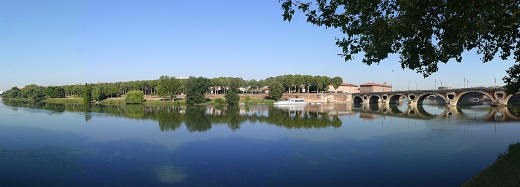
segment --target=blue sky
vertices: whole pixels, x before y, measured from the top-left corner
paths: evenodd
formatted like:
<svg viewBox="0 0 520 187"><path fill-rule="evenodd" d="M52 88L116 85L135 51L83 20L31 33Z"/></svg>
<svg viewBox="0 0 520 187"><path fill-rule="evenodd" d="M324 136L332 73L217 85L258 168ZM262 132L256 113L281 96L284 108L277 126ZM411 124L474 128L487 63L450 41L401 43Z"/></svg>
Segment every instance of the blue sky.
<svg viewBox="0 0 520 187"><path fill-rule="evenodd" d="M504 61L497 58L483 65L479 57L473 50L464 54L462 63L453 62L440 65L438 72L425 79L414 71L401 69L397 55L392 55L379 65L367 66L361 62L362 55L355 56L353 61L344 62L343 58L337 55L341 51L334 43L334 38L343 36L337 30L314 26L305 22L305 18L299 13L290 23L283 21L279 0L246 1L240 0L223 0L219 1L205 0L196 1L164 0L147 1L143 0L46 0L0 0L0 90L7 90L14 86L24 86L32 83L45 86L52 85L158 79L162 74L176 77L199 76L211 78L220 76L241 77L245 79L264 79L268 77L289 74L300 74L334 76L341 76L345 82L357 84L368 82L386 82L393 85L395 90L416 89L432 89L442 81L443 86L464 87L464 79L469 79L469 86L493 86L496 77L496 85L504 85L501 79L505 74L505 70L513 64L513 60Z"/></svg>

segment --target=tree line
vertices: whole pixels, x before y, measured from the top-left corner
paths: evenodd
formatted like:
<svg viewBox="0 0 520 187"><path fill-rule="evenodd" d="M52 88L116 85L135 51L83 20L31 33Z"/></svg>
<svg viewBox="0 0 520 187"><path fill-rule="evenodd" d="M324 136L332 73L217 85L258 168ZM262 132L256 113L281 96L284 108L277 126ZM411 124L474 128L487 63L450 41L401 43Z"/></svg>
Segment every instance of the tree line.
<svg viewBox="0 0 520 187"><path fill-rule="evenodd" d="M140 80L123 82L105 83L97 83L55 86L41 86L33 84L26 86L22 88L14 87L4 92L1 96L7 99L13 98L28 99L39 101L49 98L59 98L72 97L83 98L85 102L100 101L108 98L126 96L131 92L134 94L138 92L142 93L143 97L149 97L156 96L169 99L174 99L179 95L186 95L186 100L187 104L198 104L206 102L205 94L225 94L225 99L228 104L238 104L239 100L238 93L264 93L269 89L269 98L278 100L283 93L307 93L314 92L327 91L330 84L337 89L343 81L341 77L335 77L304 75L288 75L271 77L261 80L246 80L236 77L220 77L211 79L203 77L191 77L184 79L164 75L155 80Z"/></svg>

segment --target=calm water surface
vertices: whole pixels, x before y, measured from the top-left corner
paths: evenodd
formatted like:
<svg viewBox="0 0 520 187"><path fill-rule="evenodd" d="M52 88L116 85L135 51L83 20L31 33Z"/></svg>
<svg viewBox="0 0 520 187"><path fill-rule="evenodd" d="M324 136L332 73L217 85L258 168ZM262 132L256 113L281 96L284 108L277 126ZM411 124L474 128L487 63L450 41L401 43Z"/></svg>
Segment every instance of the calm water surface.
<svg viewBox="0 0 520 187"><path fill-rule="evenodd" d="M479 106L446 109L436 106L409 107L405 105L377 106L354 106L346 104L324 105L311 105L304 107L273 108L267 105L231 107L206 106L200 107L173 106L147 107L138 105L122 106L97 106L17 103L3 101L0 107L0 186L335 186L459 186L495 161L498 153L505 151L510 143L520 142L520 129L518 107L494 108Z"/></svg>

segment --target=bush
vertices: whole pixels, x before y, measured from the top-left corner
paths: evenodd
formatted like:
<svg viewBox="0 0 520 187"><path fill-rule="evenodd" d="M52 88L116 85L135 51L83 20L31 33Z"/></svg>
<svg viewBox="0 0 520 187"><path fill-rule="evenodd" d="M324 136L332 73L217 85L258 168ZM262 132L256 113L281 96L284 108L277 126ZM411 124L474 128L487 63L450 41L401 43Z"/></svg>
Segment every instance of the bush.
<svg viewBox="0 0 520 187"><path fill-rule="evenodd" d="M251 97L250 96L246 96L244 100L245 103L247 103L251 102Z"/></svg>
<svg viewBox="0 0 520 187"><path fill-rule="evenodd" d="M142 92L138 90L134 90L129 92L128 92L125 97L125 103L128 104L139 104L143 102L144 100L144 96Z"/></svg>
<svg viewBox="0 0 520 187"><path fill-rule="evenodd" d="M220 98L217 98L213 101L217 104L225 104L225 103L224 99Z"/></svg>
<svg viewBox="0 0 520 187"><path fill-rule="evenodd" d="M227 104L231 105L235 105L239 104L240 98L237 92L233 90L229 90L225 95L225 97Z"/></svg>

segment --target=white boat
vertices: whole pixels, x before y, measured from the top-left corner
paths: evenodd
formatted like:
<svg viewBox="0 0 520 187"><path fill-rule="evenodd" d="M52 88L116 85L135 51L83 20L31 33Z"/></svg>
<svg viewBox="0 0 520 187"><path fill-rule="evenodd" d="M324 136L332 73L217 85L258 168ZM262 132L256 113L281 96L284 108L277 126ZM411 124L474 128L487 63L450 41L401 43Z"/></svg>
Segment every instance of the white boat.
<svg viewBox="0 0 520 187"><path fill-rule="evenodd" d="M478 98L469 98L469 102L478 102L481 100Z"/></svg>
<svg viewBox="0 0 520 187"><path fill-rule="evenodd" d="M284 100L281 100L274 102L274 105L304 105L308 104L304 99L298 98L288 98Z"/></svg>

